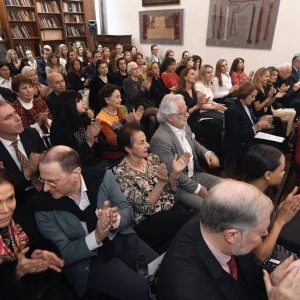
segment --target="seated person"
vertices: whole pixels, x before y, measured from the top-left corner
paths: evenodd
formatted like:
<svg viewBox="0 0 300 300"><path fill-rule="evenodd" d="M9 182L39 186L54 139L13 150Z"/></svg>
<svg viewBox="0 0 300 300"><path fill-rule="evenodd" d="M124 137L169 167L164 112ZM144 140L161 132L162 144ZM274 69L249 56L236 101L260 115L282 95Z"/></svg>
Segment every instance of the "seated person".
<svg viewBox="0 0 300 300"><path fill-rule="evenodd" d="M49 109L53 117L55 115L58 99L59 94L66 90L66 83L64 78L62 74L58 73L50 73L47 79L48 79L49 83L49 87L53 90L52 91L45 99Z"/></svg>
<svg viewBox="0 0 300 300"><path fill-rule="evenodd" d="M175 72L175 68L176 60L173 58L167 58L165 61L165 65L166 69L161 75L161 77L165 86L171 90L169 91L173 91L175 90L177 86L179 81L179 77Z"/></svg>
<svg viewBox="0 0 300 300"><path fill-rule="evenodd" d="M100 96L105 104L96 118L101 122L101 127L102 133L104 137L107 150L102 153L102 158L110 160L119 160L122 156L122 151L119 149L117 141L117 132L128 122L135 122L139 123L142 117L143 113L143 108L139 107L135 113L135 111L128 114L126 108L121 105L122 100L120 90L118 86L110 84L108 84L101 90Z"/></svg>
<svg viewBox="0 0 300 300"><path fill-rule="evenodd" d="M220 103L229 104L230 106L231 102L229 99L235 96L234 94L238 87L238 85L232 85L231 78L228 72L228 67L227 60L223 59L219 59L217 62L215 72L215 76L212 80L212 88L215 102Z"/></svg>
<svg viewBox="0 0 300 300"><path fill-rule="evenodd" d="M6 54L7 66L9 67L11 76L14 77L19 74L20 74L22 69L25 65L25 61L19 58L15 50L13 49L9 49Z"/></svg>
<svg viewBox="0 0 300 300"><path fill-rule="evenodd" d="M72 60L69 65L69 70L67 74L67 79L70 91L71 90L77 90L75 91L83 90L87 87L89 86L89 82L90 80L86 78L84 73L82 71L82 63L79 59L75 58L77 59Z"/></svg>
<svg viewBox="0 0 300 300"><path fill-rule="evenodd" d="M257 187L260 191L265 192L268 187L272 186L276 186L280 184L283 178L285 171L285 158L281 151L273 147L266 145L254 145L247 152L244 159L245 181ZM279 206L267 235L253 251L258 258L263 261L267 259L272 252L278 237L284 225L287 223L296 215L300 208L300 202L299 195L295 195L299 188L296 187Z"/></svg>
<svg viewBox="0 0 300 300"><path fill-rule="evenodd" d="M120 186L121 190L132 207L134 212L135 224L134 229L141 238L149 245L159 253L166 251L167 242L174 238L176 234L184 223L196 213L189 211L179 205L175 200L175 194L177 187L177 180L180 173L187 165L190 158L190 154L186 152L180 158L174 157L172 164L172 171L168 178L166 166L160 163L157 155L148 152L149 144L147 143L145 135L141 127L135 124L127 124L118 134L118 145L125 151L127 155L117 167L116 172L116 179Z"/></svg>
<svg viewBox="0 0 300 300"><path fill-rule="evenodd" d="M136 271L136 255L142 252L146 254L150 262L157 257L156 253L140 239L136 235L130 225L132 221L132 209L121 192L111 171L95 167L82 169L79 157L76 151L66 146L56 146L41 155L39 167L41 180L44 184L44 192L40 193L39 205L36 214L36 220L42 234L49 239L56 245L65 264L63 271L65 276L72 286L78 296L82 297L88 293L110 296L114 298L126 300L150 300L148 279L139 275Z"/></svg>
<svg viewBox="0 0 300 300"><path fill-rule="evenodd" d="M38 166L39 154L45 150L45 146L37 131L33 128L24 128L20 117L11 105L5 102L0 102L0 156L1 168L3 168L14 176L16 182L15 186L17 203L18 203L15 213L15 220L21 223L24 229L32 242L35 242L41 238L33 218L34 206L38 192L41 188L40 182L38 180L37 168Z"/></svg>
<svg viewBox="0 0 300 300"><path fill-rule="evenodd" d="M158 118L160 125L153 136L150 143L150 151L158 155L161 162L166 164L169 176L172 169L172 163L175 156L181 157L185 151L192 154L187 167L184 171L180 173L178 180L178 186L176 196L179 203L187 207L197 210L201 209L203 199L207 196L208 190L215 184L221 180L221 178L205 173L200 166L200 159L204 158L210 167L219 167L219 162L218 157L211 151L208 150L197 142L187 122L188 116L187 107L182 95L176 94L168 94L163 99L159 107Z"/></svg>
<svg viewBox="0 0 300 300"><path fill-rule="evenodd" d="M59 73L63 74L64 68L60 63L60 61L58 55L52 52L53 53L50 53L47 59L47 63L45 69L47 77L51 72Z"/></svg>
<svg viewBox="0 0 300 300"><path fill-rule="evenodd" d="M48 286L49 280L53 283L59 278L49 270L51 269L60 273L64 263L55 253L45 250L35 249L34 245L30 245L30 241L20 225L16 223L13 218L13 214L16 207L15 193L12 179L4 171L0 170L0 260L0 269L1 279L0 283L1 299L5 300L26 299L36 299L43 289ZM36 274L39 274L39 280L36 280ZM47 296L47 291L44 295ZM47 298L42 297L41 299Z"/></svg>
<svg viewBox="0 0 300 300"><path fill-rule="evenodd" d="M237 58L235 58L232 63L229 74L231 77L232 84L235 85L239 86L245 82L252 79L254 73L252 70L248 76L244 70L245 64L245 63L244 59L240 57Z"/></svg>
<svg viewBox="0 0 300 300"><path fill-rule="evenodd" d="M256 188L246 183L232 180L227 180L218 184L210 190L208 196L205 200L197 218L192 219L182 228L169 248L159 269L157 287L159 299L184 299L195 300L199 299L232 300L236 299L251 300L266 300L267 296L263 281L262 263L249 252L258 245L267 232L273 207L272 201ZM292 259L289 258L271 273L272 283L277 286L292 263Z"/></svg>
<svg viewBox="0 0 300 300"><path fill-rule="evenodd" d="M84 164L94 164L100 161L101 143L98 143L98 138L101 128L98 121L91 121L87 113L82 96L79 92L68 90L63 92L58 96L58 100L56 114L54 115L50 135L51 145L65 145L74 149L79 153L81 160Z"/></svg>
<svg viewBox="0 0 300 300"><path fill-rule="evenodd" d="M50 89L49 87L44 85L39 82L38 83L38 78L37 73L34 67L28 66L26 66L22 69L21 74L22 75L28 77L31 79L33 88L34 90L34 94L33 98L36 99L45 99L45 98L48 94Z"/></svg>
<svg viewBox="0 0 300 300"><path fill-rule="evenodd" d="M10 75L10 70L7 64L6 63L0 62L0 86L1 88L5 88L11 90L13 89L11 87L12 79Z"/></svg>
<svg viewBox="0 0 300 300"><path fill-rule="evenodd" d="M21 75L16 75L13 80L12 85L12 90L16 93L17 97L16 101L12 103L13 108L14 108L21 118L24 128L31 127L36 129L39 133L41 137L45 134L48 134L51 126L52 121L52 117L49 110L45 100L41 99L34 99L34 91L31 79L28 77Z"/></svg>
<svg viewBox="0 0 300 300"><path fill-rule="evenodd" d="M233 102L225 112L225 134L223 146L225 154L229 157L235 158L240 165L246 151L255 143L267 143L263 140L253 138L258 131L265 131L270 132L270 121L268 117L264 116L258 119L254 116L251 105L255 99L257 94L257 90L252 82L248 81L241 85L240 85L237 91L237 95L238 99Z"/></svg>

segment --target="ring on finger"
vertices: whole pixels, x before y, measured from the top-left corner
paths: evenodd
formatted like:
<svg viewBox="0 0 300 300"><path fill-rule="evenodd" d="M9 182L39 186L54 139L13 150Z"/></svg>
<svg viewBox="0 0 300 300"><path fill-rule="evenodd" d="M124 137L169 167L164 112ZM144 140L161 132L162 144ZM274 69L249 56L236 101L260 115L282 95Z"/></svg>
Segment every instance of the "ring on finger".
<svg viewBox="0 0 300 300"><path fill-rule="evenodd" d="M34 267L32 267L32 271L35 272L36 270L36 268Z"/></svg>

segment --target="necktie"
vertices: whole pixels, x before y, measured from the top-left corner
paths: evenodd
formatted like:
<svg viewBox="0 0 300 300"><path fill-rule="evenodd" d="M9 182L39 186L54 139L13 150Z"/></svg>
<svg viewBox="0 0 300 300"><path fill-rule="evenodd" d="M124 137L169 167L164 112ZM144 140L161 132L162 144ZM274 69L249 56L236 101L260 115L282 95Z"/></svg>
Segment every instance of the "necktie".
<svg viewBox="0 0 300 300"><path fill-rule="evenodd" d="M237 280L237 266L236 261L234 257L235 256L231 256L230 260L227 263L228 266L230 271L230 275L235 279Z"/></svg>
<svg viewBox="0 0 300 300"><path fill-rule="evenodd" d="M12 144L14 148L18 159L20 163L22 171L28 167L28 160L26 156L21 152L18 146L18 140L15 140ZM42 185L38 179L34 174L30 179L35 189L36 189L39 191L41 190L42 186Z"/></svg>

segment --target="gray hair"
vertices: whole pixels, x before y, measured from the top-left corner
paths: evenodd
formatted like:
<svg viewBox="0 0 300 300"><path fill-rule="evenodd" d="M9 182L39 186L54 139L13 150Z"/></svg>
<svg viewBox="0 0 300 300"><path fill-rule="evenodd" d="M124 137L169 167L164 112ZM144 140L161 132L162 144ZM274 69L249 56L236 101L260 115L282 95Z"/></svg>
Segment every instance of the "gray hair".
<svg viewBox="0 0 300 300"><path fill-rule="evenodd" d="M178 100L184 100L183 96L180 94L169 94L165 95L161 102L157 115L158 116L156 116L159 123L165 123L167 120L168 115L174 114L178 112L178 106L177 104Z"/></svg>
<svg viewBox="0 0 300 300"><path fill-rule="evenodd" d="M285 71L289 68L290 70L292 67L291 63L287 62L284 62L277 66L277 69L280 71Z"/></svg>
<svg viewBox="0 0 300 300"><path fill-rule="evenodd" d="M35 68L31 66L24 66L21 72L21 75L29 77L31 76L30 73L31 71L35 71L36 72Z"/></svg>
<svg viewBox="0 0 300 300"><path fill-rule="evenodd" d="M254 186L240 181L230 180L225 180L216 185L209 191L208 196L203 202L199 215L201 222L206 229L212 232L217 233L222 232L227 229L237 229L243 233L255 228L264 217L270 217L273 209L273 204L270 199Z"/></svg>
<svg viewBox="0 0 300 300"><path fill-rule="evenodd" d="M129 62L127 66L127 73L130 74L131 74L131 70L136 66L137 66L137 63L132 61L133 62Z"/></svg>

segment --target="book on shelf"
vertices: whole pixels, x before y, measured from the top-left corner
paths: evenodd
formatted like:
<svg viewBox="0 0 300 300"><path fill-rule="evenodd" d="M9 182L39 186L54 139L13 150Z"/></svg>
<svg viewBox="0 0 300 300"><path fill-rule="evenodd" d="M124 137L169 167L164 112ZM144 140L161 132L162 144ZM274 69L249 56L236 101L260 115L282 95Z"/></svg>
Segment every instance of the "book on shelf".
<svg viewBox="0 0 300 300"><path fill-rule="evenodd" d="M42 40L42 41L46 41L61 40L63 39L63 35L61 30L44 30L41 32Z"/></svg>
<svg viewBox="0 0 300 300"><path fill-rule="evenodd" d="M83 21L82 15L74 14L66 14L64 18L65 22L74 23L82 23Z"/></svg>
<svg viewBox="0 0 300 300"><path fill-rule="evenodd" d="M75 13L82 12L82 8L81 3L75 3L67 2L69 3L64 2L64 12L67 13Z"/></svg>
<svg viewBox="0 0 300 300"><path fill-rule="evenodd" d="M43 17L39 18L39 23L41 28L56 28L61 27L61 25L57 17L53 17L49 18L48 18Z"/></svg>
<svg viewBox="0 0 300 300"><path fill-rule="evenodd" d="M35 17L33 11L29 10L17 10L19 11L8 10L8 19L11 21L35 21Z"/></svg>
<svg viewBox="0 0 300 300"><path fill-rule="evenodd" d="M12 33L13 38L30 38L30 35L26 27L27 26L22 25L19 25L11 27Z"/></svg>
<svg viewBox="0 0 300 300"><path fill-rule="evenodd" d="M71 37L75 36L73 37L79 36L77 37L81 36L79 37L85 36L85 31L83 26L79 27L70 26L66 26L66 30L67 36Z"/></svg>
<svg viewBox="0 0 300 300"><path fill-rule="evenodd" d="M33 6L33 1L31 0L5 0L5 5L10 6L18 6L22 7L27 6Z"/></svg>
<svg viewBox="0 0 300 300"><path fill-rule="evenodd" d="M33 50L27 45L18 45L18 43L15 47L15 49L18 55L18 57L24 58L25 56L26 51L29 50Z"/></svg>
<svg viewBox="0 0 300 300"><path fill-rule="evenodd" d="M36 4L36 8L38 13L60 13L60 11L56 1L52 1L42 2L37 1Z"/></svg>

